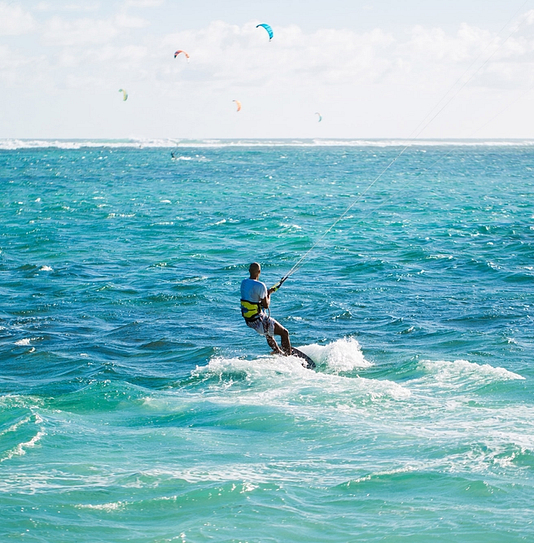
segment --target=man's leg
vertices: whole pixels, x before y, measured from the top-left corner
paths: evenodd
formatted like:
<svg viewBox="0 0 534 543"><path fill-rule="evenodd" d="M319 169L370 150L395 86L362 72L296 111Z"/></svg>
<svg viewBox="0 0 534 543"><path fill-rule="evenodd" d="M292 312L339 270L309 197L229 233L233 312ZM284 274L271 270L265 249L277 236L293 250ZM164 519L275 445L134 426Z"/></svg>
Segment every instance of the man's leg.
<svg viewBox="0 0 534 543"><path fill-rule="evenodd" d="M269 346L272 350L272 354L284 354L284 353L280 348L277 343L274 337L267 335L266 338L267 342Z"/></svg>
<svg viewBox="0 0 534 543"><path fill-rule="evenodd" d="M275 321L274 332L276 335L280 335L281 339L282 349L286 355L291 355L291 345L288 330Z"/></svg>

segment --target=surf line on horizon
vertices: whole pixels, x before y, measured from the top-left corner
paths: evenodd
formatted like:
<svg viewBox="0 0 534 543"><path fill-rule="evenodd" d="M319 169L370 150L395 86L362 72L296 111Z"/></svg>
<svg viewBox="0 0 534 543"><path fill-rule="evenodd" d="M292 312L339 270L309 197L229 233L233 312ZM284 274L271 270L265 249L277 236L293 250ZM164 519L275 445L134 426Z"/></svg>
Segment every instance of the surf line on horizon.
<svg viewBox="0 0 534 543"><path fill-rule="evenodd" d="M417 140L421 135L458 95L504 46L513 34L517 32L525 22L526 17L518 26L510 31L508 35L478 67L469 76L454 93L450 95L453 90L469 73L482 56L489 46L489 43L455 82L451 85L447 91L428 112L414 129L408 138L409 141ZM365 195L388 171L400 158L411 145L407 143L399 152L379 173L350 205L335 220L312 245L297 261L289 271L272 287L273 291L278 290L287 279L302 267L304 263L333 229L362 199ZM516 9L510 18L498 32L497 37L501 35L510 24L516 19L518 15L530 0L524 0L520 7Z"/></svg>

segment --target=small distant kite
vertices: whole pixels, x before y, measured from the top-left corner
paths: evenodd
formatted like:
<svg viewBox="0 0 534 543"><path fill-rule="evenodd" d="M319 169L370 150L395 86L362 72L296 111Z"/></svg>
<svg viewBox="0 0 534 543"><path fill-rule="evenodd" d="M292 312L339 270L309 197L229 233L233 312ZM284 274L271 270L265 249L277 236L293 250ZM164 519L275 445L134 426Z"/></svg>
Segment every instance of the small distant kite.
<svg viewBox="0 0 534 543"><path fill-rule="evenodd" d="M322 117L320 113L318 112L317 112L314 114L318 116L318 122L321 122L322 121Z"/></svg>
<svg viewBox="0 0 534 543"><path fill-rule="evenodd" d="M265 23L261 23L256 26L256 28L263 27L267 32L269 36L269 40L270 42L273 37L273 31L270 25L269 25Z"/></svg>
<svg viewBox="0 0 534 543"><path fill-rule="evenodd" d="M179 54L182 53L186 58L189 63L190 56L186 51L182 50L177 50L174 54L174 58L176 59Z"/></svg>
<svg viewBox="0 0 534 543"><path fill-rule="evenodd" d="M126 101L128 98L128 92L124 89L119 89L119 92L122 92L123 96L123 101Z"/></svg>
<svg viewBox="0 0 534 543"><path fill-rule="evenodd" d="M239 112L241 109L241 102L238 100L234 100L232 101L236 103L237 108L236 112Z"/></svg>

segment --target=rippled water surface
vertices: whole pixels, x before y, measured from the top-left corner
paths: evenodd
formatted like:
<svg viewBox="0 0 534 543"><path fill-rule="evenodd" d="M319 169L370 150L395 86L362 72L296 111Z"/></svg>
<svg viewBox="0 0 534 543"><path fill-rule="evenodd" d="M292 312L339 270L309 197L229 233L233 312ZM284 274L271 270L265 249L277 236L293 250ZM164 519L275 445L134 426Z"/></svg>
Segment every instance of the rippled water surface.
<svg viewBox="0 0 534 543"><path fill-rule="evenodd" d="M0 152L0 540L39 542L285 542L410 541L513 542L534 540L534 403L533 399L534 241L534 146L494 144L412 144L365 194L361 195L403 148L390 142L314 144L303 142L195 143L174 148L98 142L9 143ZM303 369L296 358L271 357L265 340L243 325L239 310L239 286L252 260L262 262L262 279L271 286L317 242L317 246L272 299L272 315L291 331L292 341L316 361L317 371Z"/></svg>

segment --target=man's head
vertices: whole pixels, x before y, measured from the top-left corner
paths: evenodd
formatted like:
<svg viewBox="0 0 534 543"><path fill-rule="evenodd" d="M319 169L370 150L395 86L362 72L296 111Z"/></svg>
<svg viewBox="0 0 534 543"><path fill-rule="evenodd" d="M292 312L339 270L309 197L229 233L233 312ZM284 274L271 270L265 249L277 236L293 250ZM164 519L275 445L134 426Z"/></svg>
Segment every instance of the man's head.
<svg viewBox="0 0 534 543"><path fill-rule="evenodd" d="M250 278L253 279L257 279L259 276L261 272L261 267L259 263L255 262L254 262L249 266L249 270Z"/></svg>

